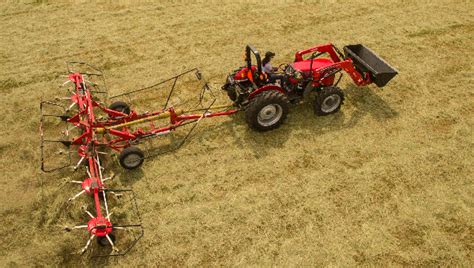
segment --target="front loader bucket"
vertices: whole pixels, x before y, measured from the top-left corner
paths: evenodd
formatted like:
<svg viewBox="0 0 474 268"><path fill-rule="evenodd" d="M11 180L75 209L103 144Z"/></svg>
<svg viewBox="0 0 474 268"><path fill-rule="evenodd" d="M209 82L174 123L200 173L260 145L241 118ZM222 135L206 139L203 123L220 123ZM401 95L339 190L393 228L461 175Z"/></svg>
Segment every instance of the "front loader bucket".
<svg viewBox="0 0 474 268"><path fill-rule="evenodd" d="M368 72L371 74L373 82L379 87L385 86L392 78L398 74L398 72L395 68L391 66L380 57L368 48L361 44L357 44L355 45L348 45L343 48L346 56L352 59L355 66L358 70L364 72Z"/></svg>

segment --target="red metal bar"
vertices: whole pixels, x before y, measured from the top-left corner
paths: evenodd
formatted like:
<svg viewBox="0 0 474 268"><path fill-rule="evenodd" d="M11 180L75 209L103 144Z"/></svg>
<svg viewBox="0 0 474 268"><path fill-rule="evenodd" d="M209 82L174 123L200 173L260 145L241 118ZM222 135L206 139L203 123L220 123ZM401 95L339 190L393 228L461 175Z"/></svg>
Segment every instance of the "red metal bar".
<svg viewBox="0 0 474 268"><path fill-rule="evenodd" d="M233 109L225 111L209 113L201 114L194 114L176 115L175 111L170 108L170 125L164 127L158 128L153 128L148 131L143 131L141 128L134 132L130 132L127 127L121 130L118 130L111 128L107 130L108 134L119 137L118 139L114 139L109 141L107 145L111 148L116 150L121 148L128 147L128 144L120 146L119 144L125 142L125 141L138 140L142 137L148 137L152 135L156 135L161 133L165 134L170 132L183 125L186 121L193 120L201 118L208 118L220 116L230 115L239 111L237 109Z"/></svg>
<svg viewBox="0 0 474 268"><path fill-rule="evenodd" d="M334 49L334 48L333 44L329 43L327 44L321 45L311 48L299 51L295 53L295 62L301 61L303 60L303 56L310 53L318 52L323 53L325 52L329 54L333 62L340 62L341 60Z"/></svg>
<svg viewBox="0 0 474 268"><path fill-rule="evenodd" d="M220 116L230 115L235 113L239 111L236 109L232 109L226 111L210 113L205 113L203 117L202 114L198 114L182 115L178 116L177 119L179 121L183 121L195 119L198 119L202 117L204 118L208 118Z"/></svg>
<svg viewBox="0 0 474 268"><path fill-rule="evenodd" d="M138 114L134 111L128 114L112 110L93 100L92 95L81 73L74 73L69 75L69 79L74 85L74 91L70 98L72 103L77 105L78 111L73 116L69 117L67 121L82 131L80 135L72 139L71 143L78 146L77 152L80 157L88 163L87 171L88 177L82 182L81 186L84 192L92 195L94 200L95 213L87 224L87 229L91 236L103 237L108 235L113 229L112 224L108 218L108 214L104 217L102 207L104 205L107 213L107 203L98 196L104 192L105 185L103 183L98 154L96 150L96 146L106 146L114 150L119 151L126 147L130 146L131 141L138 141L142 138L150 137L167 134L191 120L195 121L204 118L228 115L236 113L238 109L230 109L225 111L213 112L207 112L199 114L185 114L175 111L173 107L149 113ZM133 131L126 125L122 126L118 125L135 121L136 120L149 121L144 119L162 114L163 113L169 113L169 124L158 128L150 120L149 129L145 131L139 127ZM97 118L94 109L99 109L109 116L105 119ZM160 118L165 118L165 116L158 116Z"/></svg>
<svg viewBox="0 0 474 268"><path fill-rule="evenodd" d="M100 141L97 141L94 129L96 124L96 120L94 112L94 107L101 107L98 103L93 100L90 92L84 82L83 76L79 73L69 74L69 79L75 84L75 92L71 97L71 101L77 104L78 108L78 113L72 117L67 121L82 129L82 134L74 139L73 138L72 144L81 145L78 150L79 155L82 157L86 157L88 162L88 171L90 178L85 179L90 183L89 191L93 194L96 216L88 222L88 230L91 235L101 236L105 236L112 231L112 225L109 220L105 219L102 214L101 207L101 202L99 195L103 190L104 185L101 180L101 171L96 159L98 159L98 155L94 147Z"/></svg>

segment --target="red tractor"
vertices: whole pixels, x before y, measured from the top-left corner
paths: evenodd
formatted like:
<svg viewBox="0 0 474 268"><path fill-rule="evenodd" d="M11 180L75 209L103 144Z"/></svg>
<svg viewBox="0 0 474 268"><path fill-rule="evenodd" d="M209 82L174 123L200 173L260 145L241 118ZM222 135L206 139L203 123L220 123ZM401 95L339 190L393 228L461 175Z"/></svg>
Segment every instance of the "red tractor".
<svg viewBox="0 0 474 268"><path fill-rule="evenodd" d="M262 69L260 53L251 45L246 46L245 56L246 66L241 67L231 73L222 89L226 91L230 99L239 107L245 109L246 120L250 127L259 131L265 131L278 128L286 117L290 102L295 102L307 96L312 92L316 92L316 97L313 104L315 113L319 115L326 115L338 112L344 100L343 91L337 86L341 79L342 71L347 72L357 86L363 86L374 83L379 87L383 87L397 74L396 70L368 48L362 45L350 45L344 47L344 54L332 44L327 44L296 52L294 63L280 65L275 73L265 73ZM256 61L256 65L252 64L252 54ZM340 76L336 79L338 72Z"/></svg>

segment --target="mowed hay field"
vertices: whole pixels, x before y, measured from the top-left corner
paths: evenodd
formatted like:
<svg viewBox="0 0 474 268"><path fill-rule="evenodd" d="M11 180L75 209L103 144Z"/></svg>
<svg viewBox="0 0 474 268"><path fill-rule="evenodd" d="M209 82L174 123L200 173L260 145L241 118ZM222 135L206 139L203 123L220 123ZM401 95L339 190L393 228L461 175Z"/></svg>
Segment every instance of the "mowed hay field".
<svg viewBox="0 0 474 268"><path fill-rule="evenodd" d="M473 67L474 5L472 1L320 1L156 1L109 1L102 3L25 1L0 3L0 106L2 110L0 134L1 188L0 266L87 265L158 265L167 266L216 265L343 266L368 265L473 266L474 239L473 218ZM66 206L67 199L79 191L79 186L66 183L72 179L82 179L85 174L66 171L48 174L39 171L39 101L60 96L55 77L65 72L64 61L83 60L102 68L106 74L110 93L117 93L148 85L192 67L199 67L214 89L218 90L230 71L243 64L242 55L245 44L251 43L262 51L276 51L275 65L292 61L296 51L332 41L339 47L360 42L371 48L399 70L399 75L382 90L374 86L356 88L346 75L340 84L345 90L346 100L340 112L326 117L315 117L310 102L292 107L286 123L275 131L260 133L248 129L242 114L203 121L185 146L177 151L145 162L140 171L124 172L117 164L107 168L118 176L108 184L112 188L133 188L138 198L145 234L135 248L124 257L95 259L73 255L87 242L84 231L63 232L63 226L83 223L86 218L79 208L86 203L92 210L92 200L85 196ZM226 96L220 91L218 103L227 103ZM135 107L143 112L147 107Z"/></svg>

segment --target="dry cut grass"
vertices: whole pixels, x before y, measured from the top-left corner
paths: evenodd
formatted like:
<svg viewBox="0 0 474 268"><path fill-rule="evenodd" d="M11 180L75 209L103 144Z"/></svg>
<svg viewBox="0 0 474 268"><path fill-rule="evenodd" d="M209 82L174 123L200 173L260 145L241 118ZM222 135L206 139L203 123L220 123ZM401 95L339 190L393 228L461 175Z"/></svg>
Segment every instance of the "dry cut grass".
<svg viewBox="0 0 474 268"><path fill-rule="evenodd" d="M473 242L473 66L473 1L323 1L224 1L185 1L89 3L8 2L0 4L0 105L3 109L0 132L1 198L0 256L2 266L31 265L189 265L221 265L342 266L369 265L472 266ZM38 104L41 98L50 99L58 94L53 79L64 71L65 60L84 60L99 66L106 72L111 93L116 93L148 85L191 67L199 67L217 89L229 71L242 64L241 54L245 45L250 42L262 50L277 52L276 63L290 62L296 50L331 41L338 45L363 43L377 52L401 72L383 91L373 86L357 88L346 77L342 83L347 100L339 113L328 117L314 117L309 103L293 107L287 121L280 129L264 134L248 130L241 115L204 121L189 144L177 152L146 162L140 171L125 172L112 163L108 169L117 173L113 187L132 187L137 194L146 235L127 257L91 260L70 254L86 242L80 232L63 233L60 226L80 223L83 216L78 207L91 201L85 197L70 206L64 203L77 189L66 182L72 178L81 179L81 174L73 175L69 172L46 174L39 172ZM226 103L223 94L218 101Z"/></svg>

